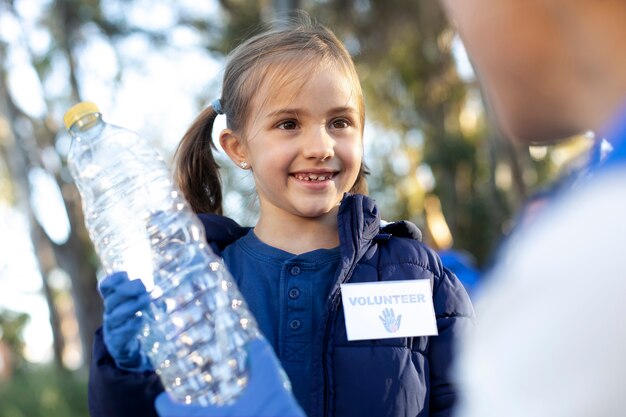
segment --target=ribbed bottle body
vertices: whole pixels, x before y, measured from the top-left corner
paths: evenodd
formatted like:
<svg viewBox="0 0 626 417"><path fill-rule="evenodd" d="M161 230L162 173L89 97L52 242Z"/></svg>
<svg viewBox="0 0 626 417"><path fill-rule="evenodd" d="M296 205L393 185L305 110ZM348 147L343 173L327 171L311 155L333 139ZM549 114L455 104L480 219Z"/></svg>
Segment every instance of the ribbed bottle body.
<svg viewBox="0 0 626 417"><path fill-rule="evenodd" d="M137 134L126 129L105 123L101 119L80 128L70 128L73 140L68 159L68 165L81 195L86 227L107 275L116 271L127 271L130 278L142 278L151 292L152 300L149 310L144 312L146 325L142 337L142 346L168 392L178 401L203 405L228 403L237 396L247 381L245 344L252 338L258 337L257 326L223 261L213 253L207 244L203 226L173 183L166 165L159 153Z"/></svg>

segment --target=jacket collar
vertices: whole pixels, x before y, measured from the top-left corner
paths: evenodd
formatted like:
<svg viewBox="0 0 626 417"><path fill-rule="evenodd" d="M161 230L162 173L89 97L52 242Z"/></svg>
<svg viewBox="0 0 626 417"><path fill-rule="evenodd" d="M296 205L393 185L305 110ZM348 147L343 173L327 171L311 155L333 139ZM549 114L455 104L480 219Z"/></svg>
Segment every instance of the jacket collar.
<svg viewBox="0 0 626 417"><path fill-rule="evenodd" d="M338 212L338 229L343 255L359 253L366 249L374 238L384 238L391 235L421 240L422 236L421 231L412 222L402 221L382 224L378 210L373 199L363 195L345 193ZM241 226L233 220L225 216L213 214L199 214L198 216L204 225L208 242L214 242L220 250L247 234L251 228Z"/></svg>
<svg viewBox="0 0 626 417"><path fill-rule="evenodd" d="M352 194L346 193L340 205L338 213L338 228L340 240L342 247L346 245L356 253L360 247L366 246L379 232L380 224L380 216L373 199L360 194Z"/></svg>
<svg viewBox="0 0 626 417"><path fill-rule="evenodd" d="M380 228L380 216L373 199L363 195L346 193L341 203L338 213L338 228L342 260L341 262L338 283L342 282L344 278L350 275L350 272L369 247L372 240L378 235Z"/></svg>

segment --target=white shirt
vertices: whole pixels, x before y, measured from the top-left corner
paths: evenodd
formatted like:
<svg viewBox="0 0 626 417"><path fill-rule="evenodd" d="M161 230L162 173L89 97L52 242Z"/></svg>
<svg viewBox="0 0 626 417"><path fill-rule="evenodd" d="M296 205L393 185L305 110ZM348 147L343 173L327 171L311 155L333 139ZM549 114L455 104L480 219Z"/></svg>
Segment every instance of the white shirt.
<svg viewBox="0 0 626 417"><path fill-rule="evenodd" d="M626 416L626 168L602 174L556 201L536 222L511 240L476 305L477 327L462 346L457 365L462 397L456 417L599 417Z"/></svg>

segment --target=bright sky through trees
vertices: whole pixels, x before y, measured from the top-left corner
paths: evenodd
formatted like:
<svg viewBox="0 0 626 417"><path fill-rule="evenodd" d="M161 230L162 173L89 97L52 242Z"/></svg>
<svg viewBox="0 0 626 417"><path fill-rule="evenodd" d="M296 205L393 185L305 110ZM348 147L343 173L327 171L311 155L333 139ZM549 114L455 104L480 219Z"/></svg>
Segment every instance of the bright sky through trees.
<svg viewBox="0 0 626 417"><path fill-rule="evenodd" d="M88 46L79 52L79 62L84 98L98 104L108 122L127 127L157 142L168 160L183 133L197 112L196 94L210 88L221 76L221 64L207 55L200 47L201 41L192 32L181 29L171 32L171 44L162 50L157 50L146 39L139 36L128 38L120 48L123 58L141 57L141 66L124 68L124 78L117 85L113 81L118 63L112 47L95 32L88 42ZM38 270L30 238L27 219L19 206L12 207L0 197L0 308L29 313L30 320L24 334L27 344L26 358L36 362L50 360L52 339L47 305L42 293L41 277ZM45 32L37 29L35 22L46 2L15 1L20 17L7 13L0 13L0 40L9 45L9 86L12 97L21 110L34 117L41 117L48 112L43 96L44 92L34 69L30 66L27 48L34 52L48 48L49 40ZM69 228L58 190L42 170L30 172L29 179L34 188L33 207L35 216L53 241L62 241ZM167 27L172 21L171 10L164 2L149 2L151 13L146 13L139 1L121 10L109 13L126 13L127 19L136 19L145 28ZM62 154L67 152L69 136L58 137L57 150ZM69 279L59 272L51 284L63 287L69 285ZM55 70L59 73L58 84L66 83L62 65ZM216 1L213 7L205 7L197 13L215 12L217 5ZM55 90L54 83L45 86L47 94ZM58 125L62 124L62 115L52 115Z"/></svg>

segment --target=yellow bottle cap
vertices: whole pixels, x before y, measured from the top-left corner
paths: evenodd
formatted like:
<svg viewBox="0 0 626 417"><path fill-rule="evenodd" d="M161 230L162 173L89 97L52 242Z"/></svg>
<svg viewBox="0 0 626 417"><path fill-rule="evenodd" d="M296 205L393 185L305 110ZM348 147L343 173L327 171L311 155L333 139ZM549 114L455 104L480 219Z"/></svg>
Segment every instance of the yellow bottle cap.
<svg viewBox="0 0 626 417"><path fill-rule="evenodd" d="M65 114L63 119L66 127L68 129L77 121L86 115L100 112L96 104L92 102L85 101L78 103L70 108Z"/></svg>

